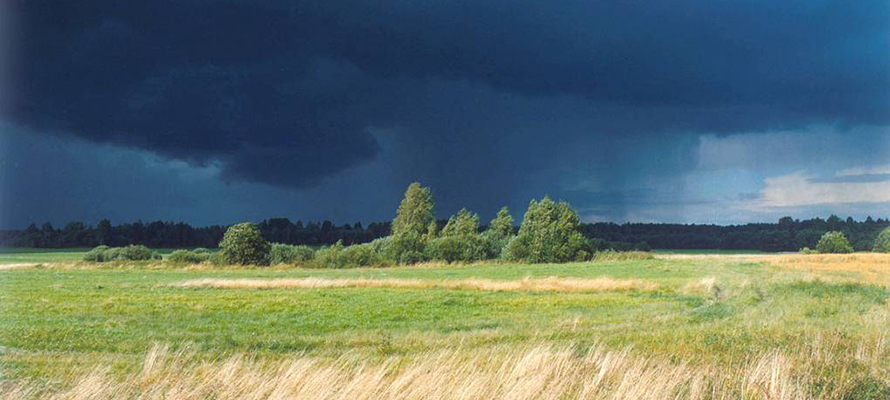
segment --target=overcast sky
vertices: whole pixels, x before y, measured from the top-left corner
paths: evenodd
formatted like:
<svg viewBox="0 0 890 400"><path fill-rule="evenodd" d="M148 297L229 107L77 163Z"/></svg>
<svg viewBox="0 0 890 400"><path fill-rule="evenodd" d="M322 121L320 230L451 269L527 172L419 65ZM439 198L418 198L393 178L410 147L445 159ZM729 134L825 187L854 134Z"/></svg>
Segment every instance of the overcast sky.
<svg viewBox="0 0 890 400"><path fill-rule="evenodd" d="M585 221L733 223L819 216L890 217L890 2L801 0L601 1L458 0L374 1L209 0L57 1L28 0L0 2L0 228L22 228L29 223L83 221L182 220L199 226L278 217L344 222L390 220L406 185L416 180L432 188L440 219L465 206L488 219L505 204L520 218L529 200L547 195L569 201Z"/></svg>

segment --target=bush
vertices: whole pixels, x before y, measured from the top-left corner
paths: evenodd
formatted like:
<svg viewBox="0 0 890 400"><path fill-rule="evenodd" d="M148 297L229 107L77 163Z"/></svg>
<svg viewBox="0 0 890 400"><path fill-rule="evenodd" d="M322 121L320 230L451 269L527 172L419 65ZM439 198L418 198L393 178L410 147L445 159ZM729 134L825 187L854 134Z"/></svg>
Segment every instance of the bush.
<svg viewBox="0 0 890 400"><path fill-rule="evenodd" d="M387 248L386 256L391 260L400 264L413 264L425 261L426 259L424 255L425 245L422 235L414 232L406 232L399 235L393 235L389 241Z"/></svg>
<svg viewBox="0 0 890 400"><path fill-rule="evenodd" d="M191 264L198 264L203 262L209 260L210 256L210 252L197 252L197 248L196 251L181 250L177 250L173 252L168 256L167 260L172 263Z"/></svg>
<svg viewBox="0 0 890 400"><path fill-rule="evenodd" d="M434 239L427 244L426 249L426 258L433 260L437 260L449 262L471 262L486 259L490 257L490 249L489 244L482 235L478 234L468 235L445 236Z"/></svg>
<svg viewBox="0 0 890 400"><path fill-rule="evenodd" d="M874 242L873 249L874 252L890 253L890 226L878 234Z"/></svg>
<svg viewBox="0 0 890 400"><path fill-rule="evenodd" d="M83 258L84 261L93 262L102 262L107 261L104 259L106 251L111 248L105 245L101 245L94 248L85 254Z"/></svg>
<svg viewBox="0 0 890 400"><path fill-rule="evenodd" d="M161 259L160 255L143 245L130 245L123 247L110 247L102 245L93 249L84 256L83 261L99 262L118 261L133 261L156 260Z"/></svg>
<svg viewBox="0 0 890 400"><path fill-rule="evenodd" d="M853 249L850 245L847 239L843 233L838 231L831 231L826 233L822 236L817 244L816 249L819 253L852 253Z"/></svg>
<svg viewBox="0 0 890 400"><path fill-rule="evenodd" d="M342 268L342 264L340 260L340 256L343 250L342 241L338 241L333 245L326 247L324 247L316 251L313 266L320 268Z"/></svg>
<svg viewBox="0 0 890 400"><path fill-rule="evenodd" d="M496 259L502 257L505 249L510 241L515 236L511 235L503 235L496 231L493 231L489 229L481 235L487 254L486 259Z"/></svg>
<svg viewBox="0 0 890 400"><path fill-rule="evenodd" d="M270 244L263 238L256 226L249 222L245 222L229 227L219 245L223 260L227 264L252 265L269 265Z"/></svg>
<svg viewBox="0 0 890 400"><path fill-rule="evenodd" d="M316 253L313 265L319 268L330 268L335 269L365 267L380 267L387 266L392 263L376 250L375 244L371 243L360 244L348 246L343 246L341 240L334 244L334 245L320 249Z"/></svg>
<svg viewBox="0 0 890 400"><path fill-rule="evenodd" d="M390 264L384 256L376 251L373 245L369 243L346 246L341 253L339 260L343 268L368 267L379 267L386 266Z"/></svg>
<svg viewBox="0 0 890 400"><path fill-rule="evenodd" d="M200 247L193 249L192 251L193 253L202 254L211 254L210 250L206 248Z"/></svg>
<svg viewBox="0 0 890 400"><path fill-rule="evenodd" d="M505 253L510 260L534 263L555 262L583 261L590 258L592 254L588 240L582 235L579 229L579 218L573 209L565 202L554 203L548 196L539 202L532 200L524 217L518 235L508 243Z"/></svg>
<svg viewBox="0 0 890 400"><path fill-rule="evenodd" d="M118 255L113 259L124 261L158 260L162 259L161 256L144 245L129 245L118 249Z"/></svg>
<svg viewBox="0 0 890 400"><path fill-rule="evenodd" d="M315 252L312 248L304 245L292 245L277 243L272 243L269 257L271 265L282 264L304 263L310 261L314 258Z"/></svg>
<svg viewBox="0 0 890 400"><path fill-rule="evenodd" d="M799 250L800 255L801 254L817 254L818 252L809 248L810 247L804 247Z"/></svg>

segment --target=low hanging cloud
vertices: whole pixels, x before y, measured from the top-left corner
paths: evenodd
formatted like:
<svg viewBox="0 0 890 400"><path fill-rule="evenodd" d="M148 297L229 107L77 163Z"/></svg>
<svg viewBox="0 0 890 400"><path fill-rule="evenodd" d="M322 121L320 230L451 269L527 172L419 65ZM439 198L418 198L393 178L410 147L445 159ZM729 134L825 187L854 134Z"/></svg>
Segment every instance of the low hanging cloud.
<svg viewBox="0 0 890 400"><path fill-rule="evenodd" d="M751 208L759 210L779 208L856 203L885 203L890 202L890 174L854 173L849 170L832 178L818 178L804 172L797 172L765 180L766 187L762 191L760 198L750 204Z"/></svg>

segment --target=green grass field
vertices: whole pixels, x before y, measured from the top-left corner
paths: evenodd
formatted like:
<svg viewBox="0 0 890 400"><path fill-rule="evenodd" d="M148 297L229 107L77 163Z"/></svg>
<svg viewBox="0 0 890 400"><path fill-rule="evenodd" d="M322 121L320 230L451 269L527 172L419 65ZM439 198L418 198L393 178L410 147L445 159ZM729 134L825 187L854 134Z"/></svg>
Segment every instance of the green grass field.
<svg viewBox="0 0 890 400"><path fill-rule="evenodd" d="M474 354L530 345L558 348L566 346L578 350L597 346L664 361L670 365L683 364L714 372L749 368L754 356L780 352L794 368L816 368L809 364L812 351L825 351L822 367L805 370L810 379L803 386L813 399L833 386L848 398L883 398L890 393L890 351L883 347L888 335L890 291L852 272L841 275L777 267L768 263L719 258L697 260L661 259L640 261L537 265L490 264L461 266L336 270L277 269L163 269L23 268L0 270L0 378L59 391L99 365L110 367L109 374L119 379L139 371L147 352L159 343L174 351L189 348L195 360L210 362L243 353L259 360L277 360L295 357L329 360L347 358L373 364L396 358L402 363L422 358L434 351L459 349ZM478 279L505 281L551 277L631 279L657 283L657 289L586 293L392 288L242 289L188 289L172 285L194 279L270 279L310 277L324 279L379 279L432 281ZM41 260L53 261L77 252L44 253ZM856 358L864 345L871 356Z"/></svg>

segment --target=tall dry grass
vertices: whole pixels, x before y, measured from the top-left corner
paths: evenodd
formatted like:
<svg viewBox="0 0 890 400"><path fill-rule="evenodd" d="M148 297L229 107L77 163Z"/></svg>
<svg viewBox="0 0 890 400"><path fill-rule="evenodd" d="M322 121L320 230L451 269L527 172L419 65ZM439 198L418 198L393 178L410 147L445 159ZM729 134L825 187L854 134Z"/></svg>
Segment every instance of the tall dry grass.
<svg viewBox="0 0 890 400"><path fill-rule="evenodd" d="M529 279L503 281L482 279L444 280L388 279L334 279L312 278L248 279L221 279L211 278L191 280L171 285L175 287L190 288L238 289L307 289L330 288L375 288L420 289L440 288L454 290L557 292L595 292L641 290L653 290L659 287L657 283L640 280L618 280L606 277L593 279L548 277L541 279Z"/></svg>
<svg viewBox="0 0 890 400"><path fill-rule="evenodd" d="M890 254L880 253L855 253L851 254L783 254L757 259L761 261L765 261L776 267L800 270L817 273L852 273L871 283L877 283L890 284Z"/></svg>
<svg viewBox="0 0 890 400"><path fill-rule="evenodd" d="M610 350L598 345L582 351L571 347L530 346L519 348L502 347L483 349L454 348L426 353L409 360L393 357L376 362L359 362L348 354L332 361L300 356L276 360L259 360L241 355L218 361L202 361L192 351L169 352L165 346L155 346L145 357L141 369L122 376L116 376L102 366L59 387L49 387L36 383L8 382L1 388L0 400L46 399L52 400L99 399L315 399L464 399L612 399L616 400L661 399L839 399L851 394L861 381L852 370L837 370L837 379L827 385L817 382L820 366L833 361L824 357L834 357L831 340L817 340L803 362L778 351L752 356L734 368L679 364L632 354L629 350ZM856 355L866 366L887 355L873 344Z"/></svg>

